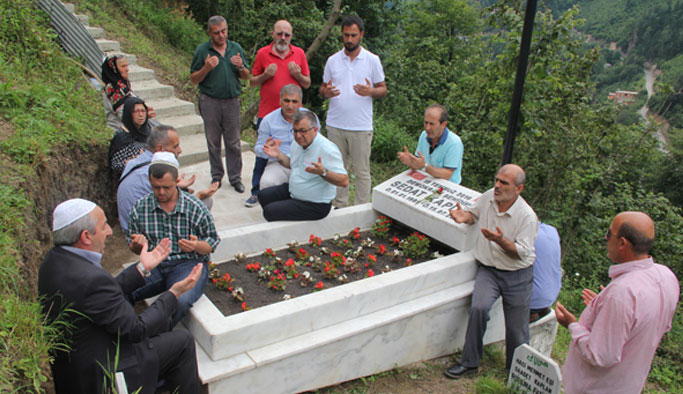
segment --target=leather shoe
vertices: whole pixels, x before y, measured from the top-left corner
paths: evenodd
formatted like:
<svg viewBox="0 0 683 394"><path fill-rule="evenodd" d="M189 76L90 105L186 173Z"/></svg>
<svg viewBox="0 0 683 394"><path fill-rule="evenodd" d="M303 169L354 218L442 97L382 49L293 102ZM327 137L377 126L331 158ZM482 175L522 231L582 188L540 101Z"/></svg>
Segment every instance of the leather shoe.
<svg viewBox="0 0 683 394"><path fill-rule="evenodd" d="M245 191L245 187L244 186L241 182L237 182L237 183L232 184L233 188L239 193L243 193Z"/></svg>
<svg viewBox="0 0 683 394"><path fill-rule="evenodd" d="M473 374L477 373L478 367L468 367L464 366L459 363L456 363L450 367L444 372L447 377L453 379L458 379L466 375Z"/></svg>

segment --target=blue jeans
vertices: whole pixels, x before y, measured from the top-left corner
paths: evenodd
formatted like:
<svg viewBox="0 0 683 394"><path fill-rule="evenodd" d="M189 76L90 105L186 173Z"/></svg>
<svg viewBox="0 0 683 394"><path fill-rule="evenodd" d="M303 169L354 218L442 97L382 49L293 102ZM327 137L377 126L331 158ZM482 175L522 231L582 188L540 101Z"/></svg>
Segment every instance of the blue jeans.
<svg viewBox="0 0 683 394"><path fill-rule="evenodd" d="M173 284L186 278L198 262L195 260L181 260L173 261L163 260L156 268L152 270L150 276L145 279L145 285L137 289L131 293L131 300L133 303L159 294L171 288ZM208 282L208 265L204 261L201 275L194 287L182 295L178 299L178 309L173 316L173 326L175 326L185 315L194 302L202 295L205 286ZM137 269L135 265L132 265L126 269Z"/></svg>
<svg viewBox="0 0 683 394"><path fill-rule="evenodd" d="M268 162L268 159L256 157L253 170L252 177L252 182L251 195L257 195L260 189L260 180L264 172L266 166ZM263 118L259 117L257 120L256 127L257 135L258 137L258 131L260 127L261 122Z"/></svg>

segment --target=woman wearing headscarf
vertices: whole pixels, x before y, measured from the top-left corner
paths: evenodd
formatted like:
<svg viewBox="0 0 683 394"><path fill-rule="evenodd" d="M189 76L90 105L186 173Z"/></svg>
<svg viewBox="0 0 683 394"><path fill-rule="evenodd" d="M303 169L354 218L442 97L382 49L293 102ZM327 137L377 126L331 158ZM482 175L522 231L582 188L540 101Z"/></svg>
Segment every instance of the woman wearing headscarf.
<svg viewBox="0 0 683 394"><path fill-rule="evenodd" d="M103 98L105 109L105 113L107 120L107 125L116 130L122 126L122 111L125 100L129 97L136 97L132 90L129 79L129 67L127 59L123 55L119 54L107 57L102 64L102 79L104 83L103 94ZM153 118L156 114L152 108L148 106L148 117Z"/></svg>
<svg viewBox="0 0 683 394"><path fill-rule="evenodd" d="M123 104L123 112L122 116L123 126L118 129L111 141L109 151L109 166L118 180L123 171L128 160L140 154L141 150L145 148L147 139L150 133L151 129L148 123L148 108L142 99L135 97L128 97Z"/></svg>

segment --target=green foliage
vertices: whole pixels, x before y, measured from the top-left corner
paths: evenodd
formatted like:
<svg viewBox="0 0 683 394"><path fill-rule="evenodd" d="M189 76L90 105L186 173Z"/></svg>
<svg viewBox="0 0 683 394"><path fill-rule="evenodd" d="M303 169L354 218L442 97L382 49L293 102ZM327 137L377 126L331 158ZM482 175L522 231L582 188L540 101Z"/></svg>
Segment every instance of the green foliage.
<svg viewBox="0 0 683 394"><path fill-rule="evenodd" d="M415 258L423 256L427 254L429 247L430 239L424 235L418 232L414 232L408 236L400 242L399 247L407 257L411 258Z"/></svg>
<svg viewBox="0 0 683 394"><path fill-rule="evenodd" d="M374 118L374 125L372 145L371 158L372 162L386 163L391 162L396 160L398 152L403 150L405 145L411 153L414 152L417 145L417 137L409 133L404 126L403 128L398 121L389 117L380 115Z"/></svg>
<svg viewBox="0 0 683 394"><path fill-rule="evenodd" d="M203 28L193 20L179 10L168 8L166 1L154 0L141 2L136 0L113 0L116 4L136 26L144 30L147 35L155 39L155 41L167 42L177 48L188 53L192 53L200 42L207 40L207 36Z"/></svg>
<svg viewBox="0 0 683 394"><path fill-rule="evenodd" d="M652 175L648 180L648 184L657 192L661 193L679 207L683 207L683 129L672 129L667 133L669 139L665 147L667 151L665 154L661 154L652 159L650 171Z"/></svg>

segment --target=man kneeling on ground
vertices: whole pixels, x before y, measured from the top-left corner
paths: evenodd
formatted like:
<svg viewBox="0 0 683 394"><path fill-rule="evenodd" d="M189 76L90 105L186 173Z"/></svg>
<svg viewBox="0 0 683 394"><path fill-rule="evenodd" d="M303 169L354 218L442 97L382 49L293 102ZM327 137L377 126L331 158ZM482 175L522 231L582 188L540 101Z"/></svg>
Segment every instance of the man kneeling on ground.
<svg viewBox="0 0 683 394"><path fill-rule="evenodd" d="M292 144L289 156L280 152L280 140L269 138L264 145L263 152L275 159L285 168L290 168L291 172L288 183L261 190L259 194L259 202L263 208L264 217L267 221L290 220L317 220L326 217L331 210L332 202L336 195L336 186L345 187L348 183L348 178L339 149L319 132L319 123L316 115L309 111L296 112L293 121L294 138L297 144Z"/></svg>

